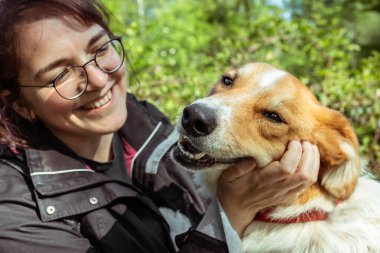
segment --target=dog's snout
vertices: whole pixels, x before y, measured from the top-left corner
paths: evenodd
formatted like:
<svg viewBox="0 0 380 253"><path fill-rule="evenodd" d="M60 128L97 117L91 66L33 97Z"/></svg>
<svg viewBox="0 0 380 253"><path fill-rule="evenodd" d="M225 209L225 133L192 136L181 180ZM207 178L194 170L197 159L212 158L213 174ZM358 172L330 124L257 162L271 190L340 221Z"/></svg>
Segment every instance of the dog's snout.
<svg viewBox="0 0 380 253"><path fill-rule="evenodd" d="M187 132L189 134L195 137L204 136L209 134L213 132L217 125L216 122L215 115L213 110L203 105L197 104L193 104L186 107L183 111L181 122L182 126Z"/></svg>

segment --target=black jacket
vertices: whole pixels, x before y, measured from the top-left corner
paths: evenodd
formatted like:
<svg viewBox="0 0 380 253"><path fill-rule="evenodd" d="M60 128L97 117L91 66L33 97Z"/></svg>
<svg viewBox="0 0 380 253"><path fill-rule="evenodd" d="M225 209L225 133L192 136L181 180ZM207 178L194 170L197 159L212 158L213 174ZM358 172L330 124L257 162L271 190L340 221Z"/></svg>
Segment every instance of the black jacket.
<svg viewBox="0 0 380 253"><path fill-rule="evenodd" d="M199 223L205 211L204 203L199 197L188 175L170 159L169 151L177 140L177 135L167 118L147 102L138 102L132 95L128 94L128 120L119 133L120 139L128 142L137 152L132 163L132 178L127 180L113 176L88 168L88 164L78 157L63 145L58 143L15 151L3 146L0 158L0 252L31 252L35 253L54 252L129 252L134 253L141 252L158 253L173 252L177 250L171 241L169 224L183 216L193 228ZM225 243L191 229L175 239L180 252L228 252ZM113 167L125 166L124 162L118 163L114 161ZM164 219L162 215L165 211L169 213ZM169 222L171 216L173 220Z"/></svg>

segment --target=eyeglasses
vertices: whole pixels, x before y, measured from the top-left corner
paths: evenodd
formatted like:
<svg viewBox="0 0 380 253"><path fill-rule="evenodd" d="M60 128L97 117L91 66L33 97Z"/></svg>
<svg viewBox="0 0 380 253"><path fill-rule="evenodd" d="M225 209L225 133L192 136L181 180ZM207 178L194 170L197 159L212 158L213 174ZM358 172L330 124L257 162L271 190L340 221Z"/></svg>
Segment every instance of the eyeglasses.
<svg viewBox="0 0 380 253"><path fill-rule="evenodd" d="M116 72L122 65L124 61L125 52L121 42L122 36L118 36L103 44L97 49L93 58L81 66L72 66L67 68L56 77L52 81L45 85L19 85L24 88L41 87L47 87L51 88L54 87L58 94L65 99L72 100L77 98L83 94L86 90L88 85L88 74L85 67L91 62L94 61L97 67L104 72L108 74Z"/></svg>

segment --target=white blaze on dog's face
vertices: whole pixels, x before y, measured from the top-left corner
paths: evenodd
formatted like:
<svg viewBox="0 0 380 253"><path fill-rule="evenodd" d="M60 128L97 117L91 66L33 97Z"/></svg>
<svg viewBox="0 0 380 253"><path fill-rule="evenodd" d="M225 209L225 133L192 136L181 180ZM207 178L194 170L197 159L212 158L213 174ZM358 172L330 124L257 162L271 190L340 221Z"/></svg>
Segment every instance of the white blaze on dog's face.
<svg viewBox="0 0 380 253"><path fill-rule="evenodd" d="M272 161L279 159L284 152L289 141L294 139L303 140L308 140L318 145L321 155L321 167L320 180L323 187L338 198L346 198L352 191L355 185L359 171L359 161L357 157L358 147L355 135L346 118L337 112L322 106L309 89L291 74L267 64L259 63L252 63L226 72L214 86L208 97L196 101L185 109L178 127L181 137L178 148L174 153L175 159L190 169L223 169L240 159L247 157L253 157L261 168Z"/></svg>

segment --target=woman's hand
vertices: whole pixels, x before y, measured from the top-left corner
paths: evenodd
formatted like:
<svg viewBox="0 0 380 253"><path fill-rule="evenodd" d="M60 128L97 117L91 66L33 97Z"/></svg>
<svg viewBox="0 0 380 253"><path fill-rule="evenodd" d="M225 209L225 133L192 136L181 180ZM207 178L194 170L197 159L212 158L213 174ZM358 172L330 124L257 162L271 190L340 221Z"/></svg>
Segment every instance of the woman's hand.
<svg viewBox="0 0 380 253"><path fill-rule="evenodd" d="M259 211L268 207L292 202L296 199L298 194L306 188L316 182L318 175L320 158L317 146L313 145L306 141L291 141L288 145L288 149L283 155L280 161L275 161L263 168L256 168L255 161L248 159L241 162L224 171L219 178L218 187L218 198L232 225L237 232L241 237L244 231L254 218Z"/></svg>

